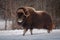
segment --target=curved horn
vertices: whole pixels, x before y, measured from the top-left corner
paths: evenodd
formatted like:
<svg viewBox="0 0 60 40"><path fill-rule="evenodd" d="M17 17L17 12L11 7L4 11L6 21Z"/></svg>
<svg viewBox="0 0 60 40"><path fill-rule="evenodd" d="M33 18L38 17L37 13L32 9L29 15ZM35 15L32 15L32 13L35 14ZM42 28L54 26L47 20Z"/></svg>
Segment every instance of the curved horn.
<svg viewBox="0 0 60 40"><path fill-rule="evenodd" d="M24 14L27 18L30 14L28 10L29 9L26 9Z"/></svg>
<svg viewBox="0 0 60 40"><path fill-rule="evenodd" d="M24 7L21 7L17 9L17 13L18 12L21 12L19 11L18 10L23 9L24 12L23 13L27 18L30 14L28 8Z"/></svg>

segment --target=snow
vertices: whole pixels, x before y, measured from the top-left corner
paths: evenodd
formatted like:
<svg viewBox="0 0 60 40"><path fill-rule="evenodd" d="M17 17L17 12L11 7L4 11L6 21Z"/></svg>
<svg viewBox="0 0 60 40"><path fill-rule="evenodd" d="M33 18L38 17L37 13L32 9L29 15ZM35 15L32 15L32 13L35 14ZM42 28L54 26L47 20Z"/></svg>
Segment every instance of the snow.
<svg viewBox="0 0 60 40"><path fill-rule="evenodd" d="M4 30L0 31L0 40L60 40L60 29L55 29L50 32L52 33L47 33L47 30L41 29L42 30L34 29L33 31L33 35L30 35L29 29L24 37L22 34L23 34L23 30Z"/></svg>
<svg viewBox="0 0 60 40"><path fill-rule="evenodd" d="M5 28L5 21L4 20L0 20L0 30L4 30ZM12 25L12 21L7 21L7 29L9 29L7 30L12 29L11 26Z"/></svg>
<svg viewBox="0 0 60 40"><path fill-rule="evenodd" d="M13 35L11 34L16 35L22 35L23 34L23 30L2 30L1 32L0 30L0 35ZM42 30L44 29L38 30L39 29L35 29L34 28L33 33L46 33L48 31L46 30ZM30 34L30 30L29 29L26 33L26 34Z"/></svg>
<svg viewBox="0 0 60 40"><path fill-rule="evenodd" d="M37 30L39 29L34 29L33 31L33 35L30 34L30 30L27 31L25 36L21 35L23 34L23 30L19 30L15 29L17 30L0 30L0 40L60 40L60 29L54 29L50 32L52 33L47 33L47 30L43 29ZM0 21L0 29L5 29L5 21L1 20ZM7 21L7 27L8 25L7 29L11 29L11 27L10 27L12 23L11 21Z"/></svg>
<svg viewBox="0 0 60 40"><path fill-rule="evenodd" d="M6 22L1 20L0 23L0 29L4 29L5 23ZM4 24L4 25L3 26L3 24Z"/></svg>

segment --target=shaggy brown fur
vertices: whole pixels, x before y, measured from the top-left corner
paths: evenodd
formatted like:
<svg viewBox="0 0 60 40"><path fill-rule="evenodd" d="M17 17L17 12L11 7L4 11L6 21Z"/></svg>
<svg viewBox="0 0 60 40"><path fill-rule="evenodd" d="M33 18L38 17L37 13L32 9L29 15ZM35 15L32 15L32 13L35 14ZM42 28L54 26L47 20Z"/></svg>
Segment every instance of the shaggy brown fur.
<svg viewBox="0 0 60 40"><path fill-rule="evenodd" d="M24 29L24 33L23 34L24 36L26 32L29 28L30 30L32 35L32 31L34 28L41 29L47 29L49 34L50 32L54 27L51 17L47 12L43 11L36 11L34 8L30 7L20 7L22 8L18 8L17 13L17 17L18 15L17 20L18 23L20 26L21 24ZM19 19L20 21L21 22L18 21Z"/></svg>

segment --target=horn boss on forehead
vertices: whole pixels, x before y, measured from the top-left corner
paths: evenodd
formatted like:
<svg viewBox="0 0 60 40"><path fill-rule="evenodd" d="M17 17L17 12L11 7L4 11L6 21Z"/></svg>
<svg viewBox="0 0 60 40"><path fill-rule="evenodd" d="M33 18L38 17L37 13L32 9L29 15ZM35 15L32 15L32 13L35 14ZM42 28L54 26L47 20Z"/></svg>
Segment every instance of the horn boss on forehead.
<svg viewBox="0 0 60 40"><path fill-rule="evenodd" d="M27 18L30 14L28 9L24 7L19 8L17 9L17 13L23 13Z"/></svg>

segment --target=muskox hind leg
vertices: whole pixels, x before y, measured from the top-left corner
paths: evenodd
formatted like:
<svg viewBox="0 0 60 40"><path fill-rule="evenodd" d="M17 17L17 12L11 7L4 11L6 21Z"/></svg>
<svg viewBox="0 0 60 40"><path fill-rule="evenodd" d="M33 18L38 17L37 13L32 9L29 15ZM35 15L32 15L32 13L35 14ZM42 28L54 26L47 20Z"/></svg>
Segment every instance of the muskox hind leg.
<svg viewBox="0 0 60 40"><path fill-rule="evenodd" d="M24 36L28 29L26 28L24 28L23 36Z"/></svg>
<svg viewBox="0 0 60 40"><path fill-rule="evenodd" d="M51 23L48 29L48 33L50 33L51 32L54 27L55 29L55 25Z"/></svg>
<svg viewBox="0 0 60 40"><path fill-rule="evenodd" d="M52 30L52 28L49 28L48 31L49 34Z"/></svg>
<svg viewBox="0 0 60 40"><path fill-rule="evenodd" d="M44 29L46 29L49 34L50 32L51 31L49 27L51 26L46 26L45 24Z"/></svg>

